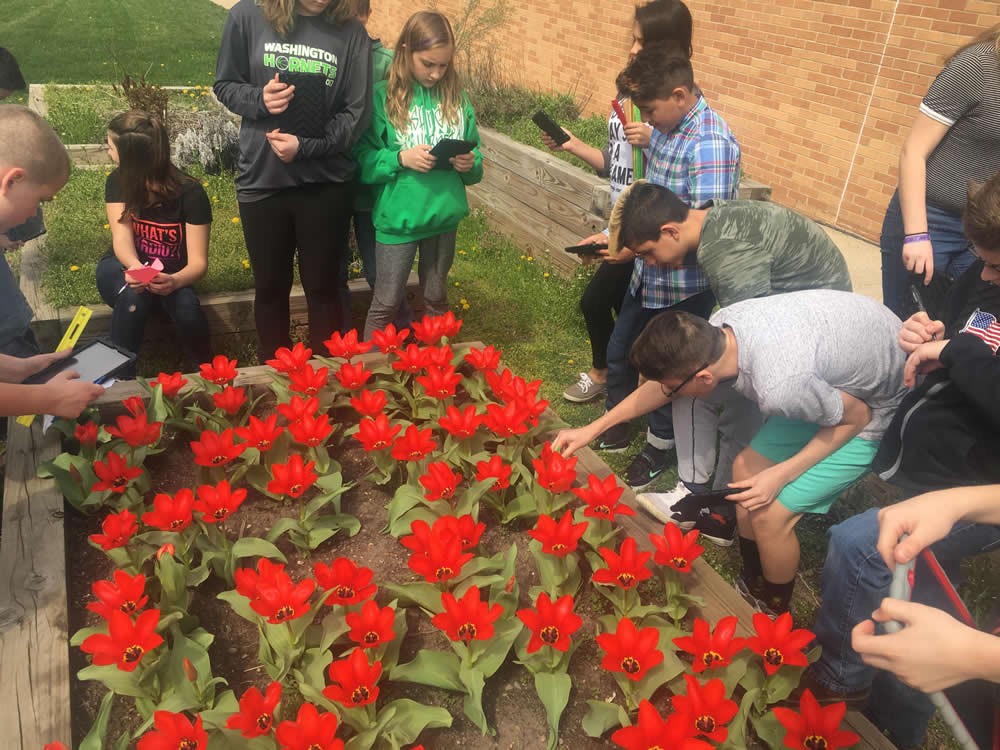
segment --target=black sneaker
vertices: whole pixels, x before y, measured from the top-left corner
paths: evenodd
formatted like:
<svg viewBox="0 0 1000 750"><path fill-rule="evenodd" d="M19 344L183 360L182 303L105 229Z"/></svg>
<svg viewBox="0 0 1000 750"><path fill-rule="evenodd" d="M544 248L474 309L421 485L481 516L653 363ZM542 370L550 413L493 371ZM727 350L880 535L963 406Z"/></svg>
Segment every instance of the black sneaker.
<svg viewBox="0 0 1000 750"><path fill-rule="evenodd" d="M832 689L817 679L814 667L810 666L801 675L799 684L785 700L779 701L777 705L798 707L803 693L808 689L821 706L842 702L846 704L849 710L861 710L867 704L871 694L871 687L867 686L852 690L838 690Z"/></svg>
<svg viewBox="0 0 1000 750"><path fill-rule="evenodd" d="M631 442L631 430L629 424L623 423L609 428L599 435L594 442L594 449L613 453L627 450Z"/></svg>
<svg viewBox="0 0 1000 750"><path fill-rule="evenodd" d="M761 599L752 591L742 576L737 576L733 583L734 587L743 599L756 611L767 615L773 619L777 617L777 613L773 610Z"/></svg>
<svg viewBox="0 0 1000 750"><path fill-rule="evenodd" d="M700 531L700 538L705 538L719 546L728 547L734 543L737 529L735 518L721 513L717 507L710 506L701 508L693 527Z"/></svg>
<svg viewBox="0 0 1000 750"><path fill-rule="evenodd" d="M649 486L668 467L667 456L668 451L656 449L647 443L627 468L625 474L626 481L634 491L639 492Z"/></svg>

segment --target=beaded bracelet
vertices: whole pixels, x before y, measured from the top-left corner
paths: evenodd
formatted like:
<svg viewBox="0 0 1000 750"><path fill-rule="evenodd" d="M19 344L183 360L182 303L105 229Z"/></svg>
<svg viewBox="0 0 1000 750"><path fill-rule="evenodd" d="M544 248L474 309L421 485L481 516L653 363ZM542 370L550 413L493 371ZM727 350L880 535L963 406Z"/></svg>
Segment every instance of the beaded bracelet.
<svg viewBox="0 0 1000 750"><path fill-rule="evenodd" d="M904 235L903 245L926 241L930 241L930 235L927 233L919 233L915 234Z"/></svg>

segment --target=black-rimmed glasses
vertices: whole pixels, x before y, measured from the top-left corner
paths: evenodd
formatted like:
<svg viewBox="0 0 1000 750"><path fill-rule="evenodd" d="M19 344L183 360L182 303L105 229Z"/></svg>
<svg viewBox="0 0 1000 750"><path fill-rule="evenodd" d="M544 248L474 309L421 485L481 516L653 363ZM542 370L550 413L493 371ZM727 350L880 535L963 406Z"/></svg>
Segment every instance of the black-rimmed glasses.
<svg viewBox="0 0 1000 750"><path fill-rule="evenodd" d="M685 378L675 387L671 389L667 389L661 382L661 389L664 396L668 399L673 399L679 391L695 378L697 374L709 366L712 363L707 361L706 362Z"/></svg>

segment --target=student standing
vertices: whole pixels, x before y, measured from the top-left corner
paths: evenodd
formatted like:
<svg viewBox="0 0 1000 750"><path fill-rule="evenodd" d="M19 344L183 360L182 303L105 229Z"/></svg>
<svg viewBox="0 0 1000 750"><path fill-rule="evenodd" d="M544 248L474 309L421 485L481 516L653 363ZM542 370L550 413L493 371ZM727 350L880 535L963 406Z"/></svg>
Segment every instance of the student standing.
<svg viewBox="0 0 1000 750"><path fill-rule="evenodd" d="M270 357L277 348L290 345L289 297L296 255L308 309L309 343L314 350L323 351L322 342L341 327L340 285L341 257L346 252L351 206L351 181L355 169L350 150L367 123L370 107L371 83L370 41L349 0L241 0L228 13L216 70L215 94L226 107L242 117L239 166L236 182L241 220L255 282L255 313L260 361Z"/></svg>
<svg viewBox="0 0 1000 750"><path fill-rule="evenodd" d="M483 173L475 115L452 64L455 42L451 26L444 14L420 11L409 18L401 32L387 82L375 84L372 124L355 149L363 182L380 186L373 217L376 233L375 263L377 271L372 301L365 324L365 338L389 324L397 314L405 294L407 278L419 249L418 273L428 315L441 315L447 311L447 276L453 261L457 226L469 211L465 188L480 181ZM463 139L476 144L472 151L443 160L429 154L441 139Z"/></svg>

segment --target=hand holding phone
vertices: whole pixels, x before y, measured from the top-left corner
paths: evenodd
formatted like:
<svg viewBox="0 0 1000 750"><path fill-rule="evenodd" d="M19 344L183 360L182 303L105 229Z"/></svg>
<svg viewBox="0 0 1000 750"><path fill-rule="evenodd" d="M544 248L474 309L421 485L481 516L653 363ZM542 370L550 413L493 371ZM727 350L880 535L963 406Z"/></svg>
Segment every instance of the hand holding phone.
<svg viewBox="0 0 1000 750"><path fill-rule="evenodd" d="M585 256L596 257L600 255L602 250L606 250L608 247L607 243L586 243L564 248L565 252L581 256Z"/></svg>
<svg viewBox="0 0 1000 750"><path fill-rule="evenodd" d="M538 111L532 117L532 121L547 135L552 139L557 146L561 146L570 140L569 134L565 131L548 115L542 111Z"/></svg>

